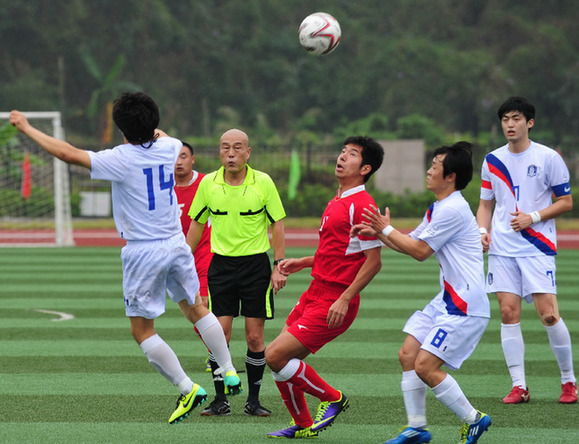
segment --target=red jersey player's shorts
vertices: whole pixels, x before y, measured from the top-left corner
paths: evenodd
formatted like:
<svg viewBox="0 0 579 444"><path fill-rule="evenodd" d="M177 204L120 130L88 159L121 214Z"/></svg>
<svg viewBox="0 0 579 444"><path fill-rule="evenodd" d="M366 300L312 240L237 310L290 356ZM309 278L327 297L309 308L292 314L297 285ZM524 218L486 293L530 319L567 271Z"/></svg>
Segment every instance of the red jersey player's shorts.
<svg viewBox="0 0 579 444"><path fill-rule="evenodd" d="M298 302L286 320L287 331L299 340L310 352L315 353L322 347L346 331L356 318L360 303L360 294L356 295L350 302L347 314L342 325L336 328L329 328L327 322L327 316L330 307L340 296L347 287L340 285L335 285L319 282L314 279L307 290L303 293Z"/></svg>
<svg viewBox="0 0 579 444"><path fill-rule="evenodd" d="M207 273L203 275L199 274L198 276L200 284L200 288L199 292L201 297L209 297Z"/></svg>

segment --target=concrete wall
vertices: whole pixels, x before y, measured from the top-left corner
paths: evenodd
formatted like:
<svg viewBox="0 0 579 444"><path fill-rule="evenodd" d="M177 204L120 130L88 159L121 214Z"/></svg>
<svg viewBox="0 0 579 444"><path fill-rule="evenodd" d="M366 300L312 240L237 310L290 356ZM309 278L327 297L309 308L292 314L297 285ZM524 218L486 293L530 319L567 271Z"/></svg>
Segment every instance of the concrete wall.
<svg viewBox="0 0 579 444"><path fill-rule="evenodd" d="M413 192L420 192L425 190L425 181L426 173L424 155L425 157L425 145L423 140L389 140L387 141L379 141L385 149L385 156L384 161L380 169L374 174L373 179L377 188L382 191L390 192L396 195L403 194L407 189Z"/></svg>

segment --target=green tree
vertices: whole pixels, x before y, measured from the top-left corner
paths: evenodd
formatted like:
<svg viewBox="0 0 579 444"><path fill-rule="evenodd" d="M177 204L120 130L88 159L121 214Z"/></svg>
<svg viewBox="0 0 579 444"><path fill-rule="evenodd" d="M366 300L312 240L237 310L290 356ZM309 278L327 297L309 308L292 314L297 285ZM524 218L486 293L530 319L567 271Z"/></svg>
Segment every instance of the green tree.
<svg viewBox="0 0 579 444"><path fill-rule="evenodd" d="M105 144L111 144L113 137L113 132L114 126L112 120L112 101L123 91L135 91L139 89L137 85L131 82L121 80L120 76L126 64L126 58L122 53L118 56L114 64L110 70L106 75L102 72L93 56L85 49L81 49L81 56L85 64L86 69L98 84L98 88L94 90L87 106L87 116L90 118L98 118L100 135L99 140Z"/></svg>

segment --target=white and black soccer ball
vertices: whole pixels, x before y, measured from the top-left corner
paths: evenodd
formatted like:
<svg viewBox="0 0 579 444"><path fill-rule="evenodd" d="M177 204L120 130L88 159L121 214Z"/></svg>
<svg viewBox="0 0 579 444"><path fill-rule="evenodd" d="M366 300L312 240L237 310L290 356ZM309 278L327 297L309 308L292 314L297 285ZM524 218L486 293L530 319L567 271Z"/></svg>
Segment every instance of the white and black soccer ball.
<svg viewBox="0 0 579 444"><path fill-rule="evenodd" d="M316 55L323 55L328 54L334 50L338 45L341 39L341 30L339 22L332 16L324 12L316 12L306 17L302 22L299 28L298 34L300 43L303 48L311 54Z"/></svg>

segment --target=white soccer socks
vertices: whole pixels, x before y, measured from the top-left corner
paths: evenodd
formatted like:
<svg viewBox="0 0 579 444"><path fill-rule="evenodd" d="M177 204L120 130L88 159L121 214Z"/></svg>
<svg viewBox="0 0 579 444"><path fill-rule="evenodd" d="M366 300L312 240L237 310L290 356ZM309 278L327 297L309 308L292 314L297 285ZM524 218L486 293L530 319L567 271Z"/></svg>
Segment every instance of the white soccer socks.
<svg viewBox="0 0 579 444"><path fill-rule="evenodd" d="M527 388L526 382L524 361L525 349L520 323L514 324L501 324L501 338L502 348L512 381L513 387L517 387L519 386L525 389Z"/></svg>
<svg viewBox="0 0 579 444"><path fill-rule="evenodd" d="M427 424L426 413L426 401L427 385L418 376L414 370L402 372L401 388L407 415L408 425L414 428L425 428Z"/></svg>
<svg viewBox="0 0 579 444"><path fill-rule="evenodd" d="M157 333L144 341L139 345L147 357L151 365L155 368L174 385L178 387L182 394L186 395L192 390L193 384L192 380L187 376L182 367L178 358L174 352Z"/></svg>
<svg viewBox="0 0 579 444"><path fill-rule="evenodd" d="M215 315L210 312L194 324L202 338L205 344L214 358L223 374L228 371L235 370L234 366L233 366L230 353L222 327Z"/></svg>
<svg viewBox="0 0 579 444"><path fill-rule="evenodd" d="M556 324L552 326L545 326L548 336L550 345L555 356L561 372L561 378L562 384L569 382L575 383L576 379L574 373L571 340L567 326L561 317Z"/></svg>
<svg viewBox="0 0 579 444"><path fill-rule="evenodd" d="M474 423L476 418L477 412L467 399L462 390L454 378L448 373L446 377L442 382L432 389L437 399L450 410L463 422L470 424Z"/></svg>

